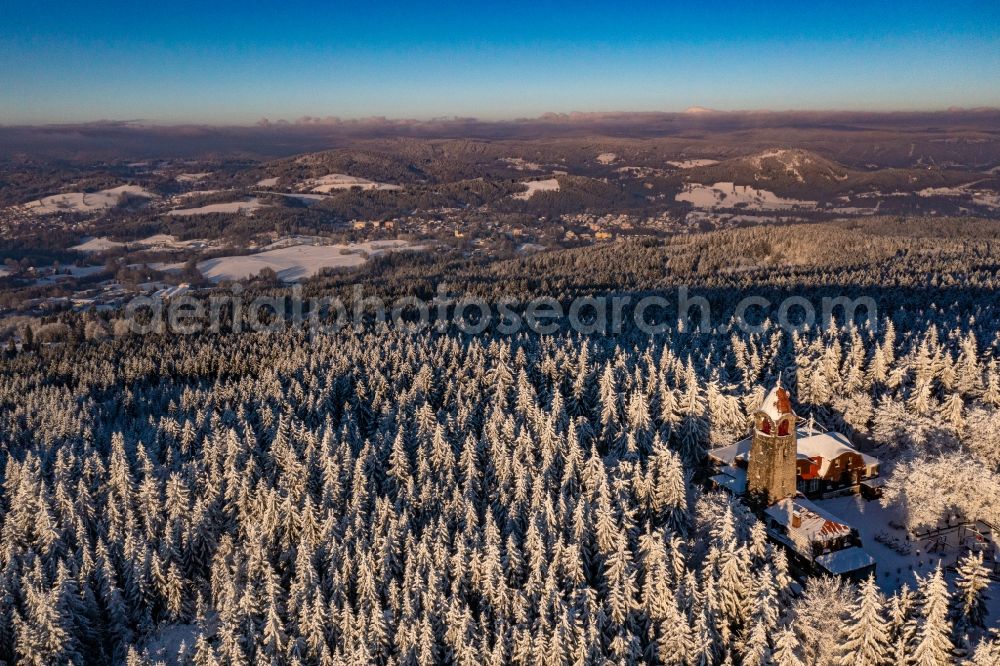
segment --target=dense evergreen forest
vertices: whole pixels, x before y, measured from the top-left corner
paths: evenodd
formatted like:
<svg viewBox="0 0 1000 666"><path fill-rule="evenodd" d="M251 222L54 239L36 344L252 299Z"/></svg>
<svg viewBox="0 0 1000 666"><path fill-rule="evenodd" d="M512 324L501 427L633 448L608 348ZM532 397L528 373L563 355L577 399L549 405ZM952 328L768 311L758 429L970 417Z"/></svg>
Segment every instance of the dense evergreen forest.
<svg viewBox="0 0 1000 666"><path fill-rule="evenodd" d="M727 295L750 283L814 295L834 284L861 289L880 283L878 326L841 325L790 332L774 326L754 334L702 335L690 330L655 335L465 334L455 330L412 332L376 322L321 335L295 330L235 334L79 336L87 340L31 347L0 359L0 437L3 454L0 657L11 664L463 664L953 664L996 665L1000 659L995 617L987 616L988 571L974 556L963 559L950 585L940 569L922 573L918 587L886 595L871 581L857 586L830 579L793 580L784 552L766 540L762 524L740 504L703 486L703 452L745 435L748 416L780 373L796 400L796 409L852 436L895 463L886 493L917 526L953 509L1000 523L1000 330L995 317L996 258L993 239L972 224L957 240L911 228L909 236L816 227L739 231L659 244L630 243L488 264L374 262L362 278L389 293L419 293L449 266L455 288L528 296L591 293L602 280L637 294L688 278ZM782 252L783 237L843 233L837 254L807 249L798 261ZM726 273L713 263L738 247L758 265ZM353 279L345 274L312 281L306 290L341 290ZM101 319L74 323L101 330Z"/></svg>

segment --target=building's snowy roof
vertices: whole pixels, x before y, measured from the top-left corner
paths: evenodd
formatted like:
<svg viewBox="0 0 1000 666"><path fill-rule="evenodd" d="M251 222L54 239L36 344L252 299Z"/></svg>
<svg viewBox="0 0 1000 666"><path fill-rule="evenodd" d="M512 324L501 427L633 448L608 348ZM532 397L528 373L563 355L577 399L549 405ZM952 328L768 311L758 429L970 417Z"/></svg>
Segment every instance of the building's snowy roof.
<svg viewBox="0 0 1000 666"><path fill-rule="evenodd" d="M852 528L840 519L827 512L805 498L798 497L784 499L767 508L765 513L777 523L786 527L789 534L798 537L803 537L811 543L828 541L851 535ZM799 514L801 524L797 527L793 527L793 514Z"/></svg>
<svg viewBox="0 0 1000 666"><path fill-rule="evenodd" d="M860 452L853 448L850 441L845 435L835 432L821 432L813 428L799 427L797 431L797 453L799 459L807 459L822 458L821 475L825 476L831 461L847 452L852 452L861 455L865 466L877 464L878 459ZM710 450L709 455L714 459L725 465L732 465L738 460L748 461L752 441L750 437L735 444Z"/></svg>
<svg viewBox="0 0 1000 666"><path fill-rule="evenodd" d="M875 560L868 552L859 547L852 547L816 556L815 562L831 574L838 575L865 568L874 564Z"/></svg>
<svg viewBox="0 0 1000 666"><path fill-rule="evenodd" d="M791 407L789 393L783 388L779 382L770 391L763 400L759 411L767 415L771 420L777 422L783 415L793 414Z"/></svg>
<svg viewBox="0 0 1000 666"><path fill-rule="evenodd" d="M828 432L808 436L797 441L797 448L799 455L803 454L810 458L821 457L822 461L820 476L826 476L831 462L845 453L856 453L861 456L866 466L878 463L877 459L857 451L846 436L837 432Z"/></svg>
<svg viewBox="0 0 1000 666"><path fill-rule="evenodd" d="M747 438L732 445L712 449L708 452L709 456L725 465L732 465L737 459L748 460L751 443L751 439Z"/></svg>
<svg viewBox="0 0 1000 666"><path fill-rule="evenodd" d="M747 482L747 474L746 470L732 466L724 466L720 471L721 473L711 477L711 480L721 487L725 488L734 495L741 495L746 492Z"/></svg>

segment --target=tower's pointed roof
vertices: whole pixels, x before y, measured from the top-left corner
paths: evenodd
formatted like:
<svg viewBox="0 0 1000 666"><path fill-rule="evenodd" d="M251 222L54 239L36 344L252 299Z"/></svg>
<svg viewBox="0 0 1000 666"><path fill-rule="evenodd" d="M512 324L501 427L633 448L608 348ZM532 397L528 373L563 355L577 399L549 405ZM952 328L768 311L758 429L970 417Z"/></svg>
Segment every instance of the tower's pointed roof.
<svg viewBox="0 0 1000 666"><path fill-rule="evenodd" d="M759 411L763 412L773 421L779 420L783 415L794 414L791 406L791 402L789 393L781 384L780 375L778 380L774 387L770 390L763 400Z"/></svg>

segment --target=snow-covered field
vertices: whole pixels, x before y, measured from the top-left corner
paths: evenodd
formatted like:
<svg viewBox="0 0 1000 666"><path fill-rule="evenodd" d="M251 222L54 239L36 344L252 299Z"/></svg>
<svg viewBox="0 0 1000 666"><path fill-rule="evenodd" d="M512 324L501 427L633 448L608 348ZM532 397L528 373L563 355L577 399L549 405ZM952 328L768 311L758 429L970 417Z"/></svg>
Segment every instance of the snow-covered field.
<svg viewBox="0 0 1000 666"><path fill-rule="evenodd" d="M962 187L935 187L925 188L917 192L918 195L922 197L945 196L963 196L969 193Z"/></svg>
<svg viewBox="0 0 1000 666"><path fill-rule="evenodd" d="M251 255L222 257L207 260L199 263L198 268L205 277L216 282L224 280L239 280L258 274L263 268L271 268L283 282L294 282L316 274L324 268L357 267L367 262L368 257L395 250L422 250L423 246L411 245L406 240L385 240L346 245L298 245L278 248Z"/></svg>
<svg viewBox="0 0 1000 666"><path fill-rule="evenodd" d="M126 244L101 237L99 238L87 237L79 244L70 248L72 250L89 253L102 252L124 246Z"/></svg>
<svg viewBox="0 0 1000 666"><path fill-rule="evenodd" d="M36 279L34 284L39 285L49 285L54 284L67 277L81 278L95 275L104 271L104 266L84 266L66 265L59 268L59 272ZM45 267L40 270L48 270L53 267Z"/></svg>
<svg viewBox="0 0 1000 666"><path fill-rule="evenodd" d="M323 194L295 193L290 193L275 191L261 191L258 193L285 197L301 201L306 204L314 203L317 201L321 201L329 198L329 195Z"/></svg>
<svg viewBox="0 0 1000 666"><path fill-rule="evenodd" d="M375 182L364 178L355 177L344 174L329 174L318 178L309 180L304 182L302 189L306 189L312 192L328 193L334 190L357 188L365 190L398 190L402 188L398 185Z"/></svg>
<svg viewBox="0 0 1000 666"><path fill-rule="evenodd" d="M59 194L26 203L21 206L26 212L37 215L42 215L58 213L86 213L103 211L113 207L118 204L125 195L131 195L149 198L153 198L157 196L138 186L132 185L125 185L92 193L76 192Z"/></svg>
<svg viewBox="0 0 1000 666"><path fill-rule="evenodd" d="M688 160L672 161L668 161L667 163L675 167L682 169L687 169L717 164L719 160L705 159L686 159Z"/></svg>
<svg viewBox="0 0 1000 666"><path fill-rule="evenodd" d="M614 170L618 173L625 174L638 178L659 175L668 175L669 172L663 169L643 166L622 166Z"/></svg>
<svg viewBox="0 0 1000 666"><path fill-rule="evenodd" d="M261 187L274 187L279 182L279 177L272 177L259 180L256 184L256 186Z"/></svg>
<svg viewBox="0 0 1000 666"><path fill-rule="evenodd" d="M497 160L507 164L519 171L534 171L541 170L542 166L537 163L528 161L520 157L504 157Z"/></svg>
<svg viewBox="0 0 1000 666"><path fill-rule="evenodd" d="M521 182L529 188L526 192L514 194L512 198L523 200L529 200L535 193L545 191L558 191L560 187L558 179L553 178L551 179Z"/></svg>
<svg viewBox="0 0 1000 666"><path fill-rule="evenodd" d="M950 197L970 197L973 203L979 205L991 208L1000 208L1000 193L987 190L973 190L969 188L977 183L969 183L964 185L953 187L926 188L917 192L918 196L925 197L941 196Z"/></svg>
<svg viewBox="0 0 1000 666"><path fill-rule="evenodd" d="M126 243L111 240L105 237L85 237L81 243L69 249L90 253L101 252L121 247L157 247L171 249L180 249L195 246L203 246L208 243L203 240L195 240L179 241L173 235L165 234L156 234L146 238Z"/></svg>
<svg viewBox="0 0 1000 666"><path fill-rule="evenodd" d="M195 208L176 209L167 212L166 215L171 216L184 216L201 215L215 213L250 214L257 209L267 207L255 198L248 201L240 201L225 203L211 204Z"/></svg>
<svg viewBox="0 0 1000 666"><path fill-rule="evenodd" d="M208 172L201 172L199 173L182 173L175 177L178 182L196 182L205 178L212 174Z"/></svg>
<svg viewBox="0 0 1000 666"><path fill-rule="evenodd" d="M181 199L185 199L193 197L214 194L215 194L224 190L213 189L211 190L197 190L176 194L169 198L171 201Z"/></svg>
<svg viewBox="0 0 1000 666"><path fill-rule="evenodd" d="M758 189L749 186L735 185L731 182L720 182L713 185L686 184L683 190L675 196L675 201L692 203L695 207L705 209L742 207L752 210L782 210L803 207L814 207L817 202L782 198L770 191Z"/></svg>
<svg viewBox="0 0 1000 666"><path fill-rule="evenodd" d="M1000 209L1000 193L982 191L974 194L973 199L976 204L996 209Z"/></svg>
<svg viewBox="0 0 1000 666"><path fill-rule="evenodd" d="M612 163L618 159L618 157L615 153L607 152L598 155L596 159L600 164L607 165Z"/></svg>

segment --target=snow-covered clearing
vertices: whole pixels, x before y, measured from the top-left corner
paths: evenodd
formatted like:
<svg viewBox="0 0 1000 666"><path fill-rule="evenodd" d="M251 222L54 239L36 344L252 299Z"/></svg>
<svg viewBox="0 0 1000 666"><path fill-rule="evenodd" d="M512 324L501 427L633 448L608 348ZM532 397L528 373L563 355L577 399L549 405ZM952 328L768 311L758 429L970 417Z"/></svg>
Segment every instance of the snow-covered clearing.
<svg viewBox="0 0 1000 666"><path fill-rule="evenodd" d="M799 170L800 167L809 160L796 151L784 150L778 149L764 152L750 158L750 162L755 168L760 169L765 159L774 159L785 166L786 171L794 176L798 182L804 182L804 179Z"/></svg>
<svg viewBox="0 0 1000 666"><path fill-rule="evenodd" d="M271 178L260 179L256 184L256 186L261 187L274 187L279 182L279 177L269 177Z"/></svg>
<svg viewBox="0 0 1000 666"><path fill-rule="evenodd" d="M945 196L963 196L969 193L964 189L965 185L960 187L933 187L925 188L917 192L918 195L922 197Z"/></svg>
<svg viewBox="0 0 1000 666"><path fill-rule="evenodd" d="M59 267L59 272L44 276L35 280L34 284L39 286L55 284L62 280L70 278L83 278L98 274L104 271L104 266L84 266L67 265ZM53 266L41 268L41 270L54 270Z"/></svg>
<svg viewBox="0 0 1000 666"><path fill-rule="evenodd" d="M411 245L406 240L387 240L345 245L296 245L278 248L251 255L222 257L207 260L199 263L198 268L205 277L216 282L224 280L240 280L257 274L264 268L271 268L283 282L294 282L316 274L324 268L347 268L359 266L367 262L368 257L390 251L407 250L423 250L423 246Z"/></svg>
<svg viewBox="0 0 1000 666"><path fill-rule="evenodd" d="M182 173L175 177L178 182L196 182L205 178L212 174L208 172L201 172L199 173Z"/></svg>
<svg viewBox="0 0 1000 666"><path fill-rule="evenodd" d="M520 157L504 157L497 160L506 163L514 169L520 171L534 171L541 170L542 166L537 163L528 161Z"/></svg>
<svg viewBox="0 0 1000 666"><path fill-rule="evenodd" d="M560 187L558 179L553 178L551 179L521 182L529 188L526 192L514 194L512 198L523 200L529 200L536 192L551 191L558 191Z"/></svg>
<svg viewBox="0 0 1000 666"><path fill-rule="evenodd" d="M364 190L400 190L402 186L377 182L344 174L330 174L318 178L309 180L304 182L302 189L306 189L312 192L327 193L336 190L358 188Z"/></svg>
<svg viewBox="0 0 1000 666"><path fill-rule="evenodd" d="M77 251L91 253L106 251L121 247L154 247L172 249L181 249L196 246L206 246L206 241L196 240L179 241L172 235L162 233L153 235L143 239L129 242L114 241L105 237L85 237L81 243L69 249Z"/></svg>
<svg viewBox="0 0 1000 666"><path fill-rule="evenodd" d="M185 216L200 215L218 213L241 214L247 215L258 209L265 207L258 199L254 198L247 201L241 201L225 203L211 204L195 208L177 209L169 211L165 215L172 216Z"/></svg>
<svg viewBox="0 0 1000 666"><path fill-rule="evenodd" d="M79 244L68 249L89 253L102 252L124 246L126 244L101 237L97 238L91 237L87 237Z"/></svg>
<svg viewBox="0 0 1000 666"><path fill-rule="evenodd" d="M742 207L752 210L782 210L803 207L814 207L817 202L782 198L770 191L758 189L749 186L737 185L731 182L720 182L710 186L699 184L685 184L683 191L674 196L676 201L692 203L695 207L705 209Z"/></svg>
<svg viewBox="0 0 1000 666"><path fill-rule="evenodd" d="M614 170L618 173L624 174L639 178L643 177L668 175L669 172L663 169L643 166L623 166Z"/></svg>
<svg viewBox="0 0 1000 666"><path fill-rule="evenodd" d="M917 575L924 576L933 571L939 561L946 567L954 565L963 551L962 542L975 539L968 531L957 527L940 535L944 540L943 550L927 552L935 547L936 537L923 540L909 536L904 526L907 521L897 506L883 507L879 500L869 501L858 495L822 500L814 500L816 504L857 529L860 533L864 547L876 560L877 583L884 592L890 593L898 589L905 583L914 590ZM1000 584L994 583L991 589L991 596L1000 599Z"/></svg>
<svg viewBox="0 0 1000 666"><path fill-rule="evenodd" d="M977 181L954 187L925 188L917 192L918 196L925 197L941 196L948 197L970 197L974 204L992 208L1000 208L1000 193L989 190L973 190L969 188L981 181Z"/></svg>
<svg viewBox="0 0 1000 666"><path fill-rule="evenodd" d="M317 201L321 201L329 198L331 195L323 194L295 193L290 193L275 191L261 191L260 194L264 194L280 196L301 201L306 204L314 203Z"/></svg>
<svg viewBox="0 0 1000 666"><path fill-rule="evenodd" d="M976 204L996 209L1000 209L1000 193L983 191L981 191L974 194L973 199Z"/></svg>
<svg viewBox="0 0 1000 666"><path fill-rule="evenodd" d="M718 160L706 159L686 159L688 160L672 161L668 161L667 163L675 167L682 169L687 169L705 166L710 166L718 163Z"/></svg>
<svg viewBox="0 0 1000 666"><path fill-rule="evenodd" d="M154 199L156 195L138 186L132 185L124 185L92 193L76 192L59 194L26 203L21 206L26 212L37 215L42 215L58 213L86 213L102 211L113 207L119 203L124 196L131 195Z"/></svg>
<svg viewBox="0 0 1000 666"><path fill-rule="evenodd" d="M598 154L596 159L600 164L607 165L612 163L618 159L618 157L615 153L609 152Z"/></svg>
<svg viewBox="0 0 1000 666"><path fill-rule="evenodd" d="M171 197L171 200L180 199L184 199L193 197L198 196L215 194L224 190L213 189L211 190L195 190L183 193L176 194Z"/></svg>

